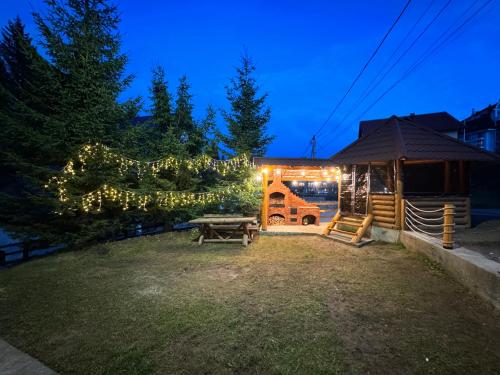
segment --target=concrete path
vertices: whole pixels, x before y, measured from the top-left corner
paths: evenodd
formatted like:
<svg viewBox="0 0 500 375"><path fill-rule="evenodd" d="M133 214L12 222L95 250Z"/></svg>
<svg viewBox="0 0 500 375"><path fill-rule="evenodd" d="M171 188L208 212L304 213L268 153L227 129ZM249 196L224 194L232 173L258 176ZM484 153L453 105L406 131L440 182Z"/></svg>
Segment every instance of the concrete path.
<svg viewBox="0 0 500 375"><path fill-rule="evenodd" d="M37 360L27 354L20 351L1 339L0 340L0 374L5 375L56 375L57 373L47 367Z"/></svg>
<svg viewBox="0 0 500 375"><path fill-rule="evenodd" d="M266 232L261 231L261 234L288 234L286 235L293 234L301 235L306 234L322 234L327 224L323 224L319 225L269 225Z"/></svg>

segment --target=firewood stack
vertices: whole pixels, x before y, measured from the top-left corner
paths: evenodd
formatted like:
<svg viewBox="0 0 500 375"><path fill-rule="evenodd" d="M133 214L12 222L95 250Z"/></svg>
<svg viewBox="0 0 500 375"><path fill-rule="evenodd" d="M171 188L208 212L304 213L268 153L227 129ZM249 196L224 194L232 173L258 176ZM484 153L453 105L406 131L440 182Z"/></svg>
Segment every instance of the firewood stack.
<svg viewBox="0 0 500 375"><path fill-rule="evenodd" d="M273 215L269 217L269 221L268 224L271 225L285 225L285 218L281 216L277 215Z"/></svg>

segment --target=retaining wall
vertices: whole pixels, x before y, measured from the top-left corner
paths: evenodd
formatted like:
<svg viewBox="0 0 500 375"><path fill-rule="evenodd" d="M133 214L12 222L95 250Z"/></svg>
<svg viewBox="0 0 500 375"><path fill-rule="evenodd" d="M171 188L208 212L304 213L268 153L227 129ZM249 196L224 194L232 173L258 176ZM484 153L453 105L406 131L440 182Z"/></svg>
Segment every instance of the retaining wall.
<svg viewBox="0 0 500 375"><path fill-rule="evenodd" d="M401 231L400 238L401 243L408 249L420 252L442 265L445 270L460 282L491 303L500 310L500 263L488 259L478 253L462 247L455 248L451 250L444 249L439 241L432 238L424 237L416 233L405 231Z"/></svg>

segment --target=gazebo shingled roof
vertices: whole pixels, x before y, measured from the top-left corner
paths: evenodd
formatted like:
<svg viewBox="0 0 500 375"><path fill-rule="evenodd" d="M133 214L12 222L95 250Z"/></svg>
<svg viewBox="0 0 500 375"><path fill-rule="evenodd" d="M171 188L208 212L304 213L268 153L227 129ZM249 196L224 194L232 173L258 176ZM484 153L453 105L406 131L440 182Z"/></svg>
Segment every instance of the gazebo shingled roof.
<svg viewBox="0 0 500 375"><path fill-rule="evenodd" d="M383 125L379 126L374 130L363 136L330 158L336 164L354 164L381 161L404 160L480 161L500 162L500 158L496 155L468 145L451 137L434 131L426 127L417 125L406 119L393 116Z"/></svg>

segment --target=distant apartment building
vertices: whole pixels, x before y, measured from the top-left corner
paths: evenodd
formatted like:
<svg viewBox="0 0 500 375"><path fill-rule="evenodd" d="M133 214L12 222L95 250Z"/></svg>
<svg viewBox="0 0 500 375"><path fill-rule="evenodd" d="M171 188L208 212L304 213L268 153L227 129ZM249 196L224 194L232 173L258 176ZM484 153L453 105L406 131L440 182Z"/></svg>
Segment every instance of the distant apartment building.
<svg viewBox="0 0 500 375"><path fill-rule="evenodd" d="M490 105L479 111L473 111L471 115L463 120L463 127L460 139L464 141L468 144L490 152L500 153L500 100L498 103Z"/></svg>

